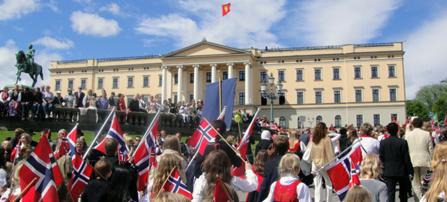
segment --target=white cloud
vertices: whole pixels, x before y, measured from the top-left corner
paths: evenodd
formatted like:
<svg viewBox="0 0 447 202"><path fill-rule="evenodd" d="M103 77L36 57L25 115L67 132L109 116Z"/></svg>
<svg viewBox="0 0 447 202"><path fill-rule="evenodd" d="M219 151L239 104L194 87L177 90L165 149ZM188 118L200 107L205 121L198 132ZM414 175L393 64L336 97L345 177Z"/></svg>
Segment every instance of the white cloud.
<svg viewBox="0 0 447 202"><path fill-rule="evenodd" d="M364 0L360 1L350 0L307 0L299 2L292 6L292 14L289 19L285 31L290 39L304 41L312 45L328 45L352 43L364 43L380 35L380 29L384 27L394 10L400 6L402 0Z"/></svg>
<svg viewBox="0 0 447 202"><path fill-rule="evenodd" d="M184 46L199 42L204 37L213 42L221 43L221 37L224 44L242 48L257 47L262 47L266 45L277 45L277 38L271 31L274 24L279 22L287 14L284 12L286 0L260 0L255 3L249 0L243 0L232 3L230 13L222 18L223 30L221 26L221 3L219 2L204 0L180 0L176 2L188 15L182 15L173 13L159 17L153 18L144 18L135 29L140 33L151 35L167 37L177 41L177 46Z"/></svg>
<svg viewBox="0 0 447 202"><path fill-rule="evenodd" d="M16 80L16 76L17 68L15 67L16 61L15 55L19 50L14 41L9 39L4 46L0 46L0 55L3 57L0 57L0 70L3 74L0 74L0 88L6 85L14 84ZM44 51L37 51L35 57L35 62L41 65L44 77L43 81L39 78L35 86L44 85L50 85L50 73L48 70L51 64L51 61L58 60L62 60L62 56L57 53L51 53ZM19 84L30 85L32 84L32 80L27 74L23 73L21 75L21 81L18 82Z"/></svg>
<svg viewBox="0 0 447 202"><path fill-rule="evenodd" d="M28 14L35 11L39 9L40 5L39 4L40 0L4 0L0 5L0 20L5 20L16 19L20 18L24 15Z"/></svg>
<svg viewBox="0 0 447 202"><path fill-rule="evenodd" d="M428 21L412 33L410 34L406 43L404 43L404 51L406 51L404 59L405 64L406 86L406 95L407 99L414 99L417 91L424 85L438 83L443 79L447 78L445 73L446 67L445 58L447 54L447 40L445 40L447 33L447 13L445 9L440 16L434 16L431 21Z"/></svg>
<svg viewBox="0 0 447 202"><path fill-rule="evenodd" d="M80 11L72 12L71 18L72 26L71 24L73 30L78 33L81 34L96 36L101 37L105 37L117 35L122 29L119 27L118 22L112 19L106 19L96 14L91 14Z"/></svg>
<svg viewBox="0 0 447 202"><path fill-rule="evenodd" d="M109 3L111 4L107 4L106 6L100 8L99 11L107 11L112 13L116 15L120 13L120 7L115 3Z"/></svg>
<svg viewBox="0 0 447 202"><path fill-rule="evenodd" d="M68 39L59 40L46 36L35 41L33 44L39 44L44 46L48 49L68 49L74 46L74 42Z"/></svg>

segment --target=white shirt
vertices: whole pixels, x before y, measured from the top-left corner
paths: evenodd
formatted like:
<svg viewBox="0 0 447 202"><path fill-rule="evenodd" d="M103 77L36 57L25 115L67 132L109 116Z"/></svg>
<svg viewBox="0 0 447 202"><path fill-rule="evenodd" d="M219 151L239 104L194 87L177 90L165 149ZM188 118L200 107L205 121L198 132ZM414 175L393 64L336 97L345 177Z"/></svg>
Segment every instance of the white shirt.
<svg viewBox="0 0 447 202"><path fill-rule="evenodd" d="M329 136L331 139L333 146L335 155L336 153L336 156L339 152L340 154L340 148L338 146L337 141L340 139L341 135L337 133L333 133L329 134Z"/></svg>
<svg viewBox="0 0 447 202"><path fill-rule="evenodd" d="M367 155L365 154L371 154L369 153L376 154L378 157L379 155L380 142L377 140L371 137L361 137L361 139L360 143L363 148L362 151L362 155L365 156Z"/></svg>
<svg viewBox="0 0 447 202"><path fill-rule="evenodd" d="M258 181L257 177L253 172L252 170L246 170L245 173L246 179L243 179L239 177L233 176L231 183L233 188L235 189L235 191L251 192L256 190L258 186ZM202 198L205 190L207 186L206 175L206 173L204 173L195 181L193 195L192 193L193 198L192 202L198 202L202 201Z"/></svg>
<svg viewBox="0 0 447 202"><path fill-rule="evenodd" d="M306 202L310 202L312 201L312 197L309 188L303 183L299 183L296 189L296 191L298 196L298 200L301 202L302 201ZM286 174L285 176L280 178L279 182L283 185L289 185L299 179L295 178L292 174ZM274 200L274 194L275 186L278 181L275 181L270 187L269 195L268 196L263 202L273 202Z"/></svg>

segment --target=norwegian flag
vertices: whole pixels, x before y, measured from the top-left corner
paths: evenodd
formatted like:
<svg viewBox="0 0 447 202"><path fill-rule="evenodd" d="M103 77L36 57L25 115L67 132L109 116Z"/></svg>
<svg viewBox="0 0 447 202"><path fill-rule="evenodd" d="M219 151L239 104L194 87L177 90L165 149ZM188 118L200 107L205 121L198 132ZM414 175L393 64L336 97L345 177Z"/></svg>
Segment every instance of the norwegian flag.
<svg viewBox="0 0 447 202"><path fill-rule="evenodd" d="M58 201L57 187L63 182L63 177L54 157L50 146L48 140L46 136L42 136L39 143L34 150L27 159L19 171L20 179L20 185L22 190L36 178L37 178L36 184L32 186L30 190L22 197L22 201Z"/></svg>
<svg viewBox="0 0 447 202"><path fill-rule="evenodd" d="M224 183L222 182L220 178L216 179L214 195L213 196L212 202L224 202L233 201L233 200L232 196L229 193L228 189Z"/></svg>
<svg viewBox="0 0 447 202"><path fill-rule="evenodd" d="M187 189L187 187L183 181L182 180L178 172L177 168L174 168L165 183L163 187L163 189L167 191L168 192L174 193L178 193L183 195L192 200L192 196L191 192Z"/></svg>
<svg viewBox="0 0 447 202"><path fill-rule="evenodd" d="M355 142L351 150L347 155L331 165L325 168L332 182L334 189L342 202L351 186L355 184L360 185L359 174L359 169L363 158L360 144Z"/></svg>
<svg viewBox="0 0 447 202"><path fill-rule="evenodd" d="M89 181L91 174L93 170L93 167L91 166L85 161L77 154L75 154L72 160L73 166L73 170L69 187L73 201L77 201L77 200L84 189L87 185Z"/></svg>
<svg viewBox="0 0 447 202"><path fill-rule="evenodd" d="M93 148L105 154L105 143L107 139L112 138L116 139L119 143L118 148L119 146L119 155L124 155L125 157L123 158L127 159L127 156L129 152L129 150L126 145L123 136L117 117L115 112L113 112L112 122L110 126L110 128L106 136L103 141Z"/></svg>
<svg viewBox="0 0 447 202"><path fill-rule="evenodd" d="M249 139L251 135L253 128L255 120L255 118L253 118L249 126L246 130L244 134L244 135L239 143L239 144L236 149L238 150L242 158L242 159L246 159L246 154L249 142ZM233 167L232 174L234 176L244 176L245 174L245 165L244 163L239 167ZM259 107L257 111L254 116L255 117L257 117L258 113L260 110L260 108Z"/></svg>
<svg viewBox="0 0 447 202"><path fill-rule="evenodd" d="M19 157L21 151L20 150L22 147L21 141L19 140L14 148L11 152L11 156L10 156L12 164L13 162L14 164L15 159Z"/></svg>
<svg viewBox="0 0 447 202"><path fill-rule="evenodd" d="M227 108L226 105L224 108L217 119L218 120L224 120L225 122L225 112Z"/></svg>
<svg viewBox="0 0 447 202"><path fill-rule="evenodd" d="M134 163L138 168L138 173L139 177L138 184L138 190L144 190L144 189L148 182L148 173L152 166L156 167L156 153L155 151L156 147L155 140L155 136L157 133L159 121L159 111L154 118L154 124L152 123L149 127L141 142L135 151L134 156Z"/></svg>
<svg viewBox="0 0 447 202"><path fill-rule="evenodd" d="M206 119L203 119L199 126L193 134L188 142L189 145L193 147L202 155L204 155L204 153L206 146L211 139L215 137L219 134L211 125Z"/></svg>
<svg viewBox="0 0 447 202"><path fill-rule="evenodd" d="M55 152L55 156L57 160L58 159L64 155L68 153L72 158L76 152L76 147L77 127L78 124L76 124L70 132L69 134L62 137L61 140L62 141L58 151Z"/></svg>

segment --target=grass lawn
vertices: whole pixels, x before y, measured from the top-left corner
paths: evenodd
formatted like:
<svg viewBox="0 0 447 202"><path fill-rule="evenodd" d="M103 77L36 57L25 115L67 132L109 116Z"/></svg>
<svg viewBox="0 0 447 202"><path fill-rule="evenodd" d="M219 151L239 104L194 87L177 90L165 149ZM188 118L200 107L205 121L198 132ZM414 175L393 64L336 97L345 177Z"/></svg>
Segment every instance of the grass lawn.
<svg viewBox="0 0 447 202"><path fill-rule="evenodd" d="M14 131L12 131L0 130L0 139L2 142L5 138L9 137L13 137L14 133ZM87 132L84 132L84 135L86 139L88 146L93 141L94 137L95 134ZM36 131L34 136L32 138L34 141L39 142L40 138L40 132L38 132ZM57 131L52 131L51 134L52 137L50 138L53 140L55 139L57 135ZM251 146L252 148L252 152L254 155L255 151L255 145L257 145L259 141L255 141L255 144ZM188 137L182 137L182 142L185 142L187 138ZM134 139L137 135L135 134L130 134L130 137L131 135ZM140 135L138 136L142 137L142 135Z"/></svg>

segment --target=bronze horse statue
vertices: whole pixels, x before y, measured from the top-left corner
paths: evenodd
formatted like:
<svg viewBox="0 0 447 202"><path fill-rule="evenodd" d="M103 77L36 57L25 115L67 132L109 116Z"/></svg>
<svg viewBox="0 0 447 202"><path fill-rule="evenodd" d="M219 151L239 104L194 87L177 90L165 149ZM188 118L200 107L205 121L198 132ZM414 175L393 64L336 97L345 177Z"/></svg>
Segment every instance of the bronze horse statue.
<svg viewBox="0 0 447 202"><path fill-rule="evenodd" d="M19 80L21 80L20 76L22 72L27 73L29 74L33 81L32 86L33 87L34 87L37 81L38 77L39 74L41 78L42 81L43 79L42 66L38 64L33 62L34 63L30 64L27 59L25 54L24 51L20 50L16 55L16 60L17 62L15 66L18 68L17 75L17 79L15 84L17 84Z"/></svg>

